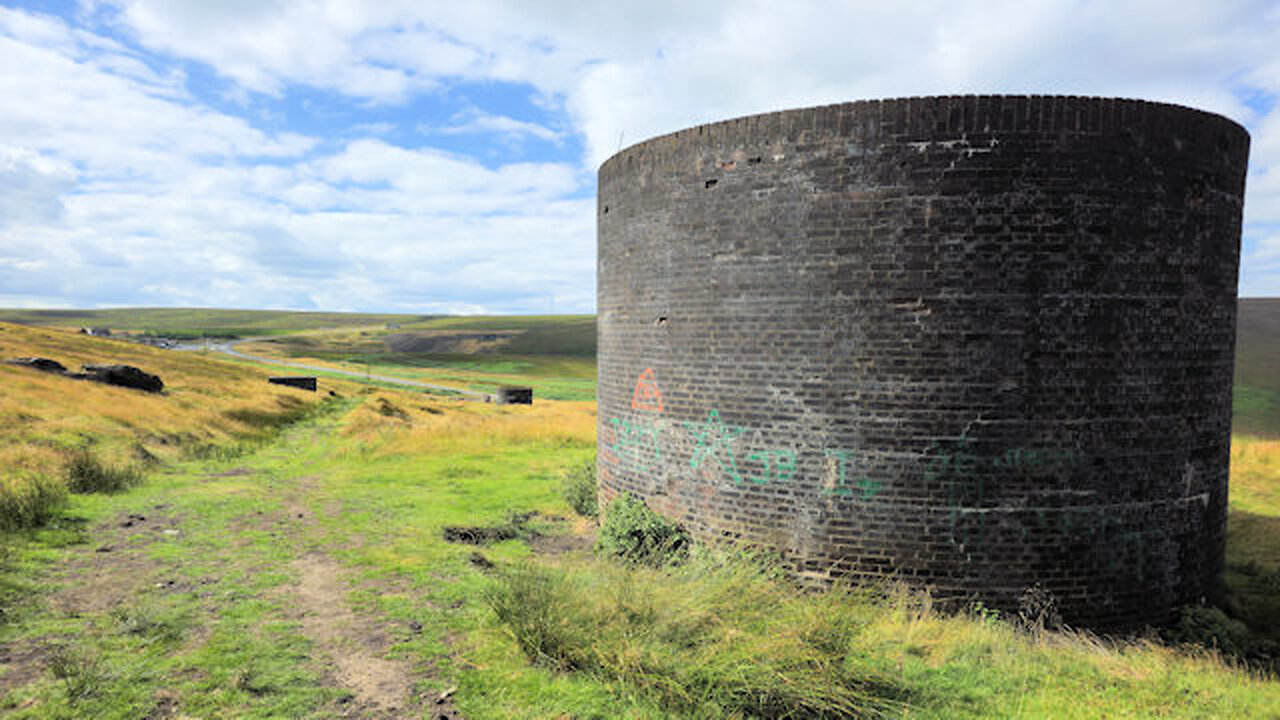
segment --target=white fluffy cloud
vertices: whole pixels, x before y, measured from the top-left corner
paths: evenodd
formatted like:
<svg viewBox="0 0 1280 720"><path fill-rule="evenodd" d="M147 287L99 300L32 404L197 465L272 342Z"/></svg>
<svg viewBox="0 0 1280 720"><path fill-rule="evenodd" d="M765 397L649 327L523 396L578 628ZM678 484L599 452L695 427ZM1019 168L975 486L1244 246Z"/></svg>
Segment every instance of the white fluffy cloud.
<svg viewBox="0 0 1280 720"><path fill-rule="evenodd" d="M84 0L75 18L60 18L0 7L0 95L12 99L0 117L0 304L176 304L344 309L534 311L592 309L594 294L593 173L619 147L686 126L751 113L870 97L969 92L1120 95L1181 103L1227 114L1253 131L1243 291L1280 296L1280 264L1274 260L1280 216L1280 12L1272 2L1158 3L1147 0L1100 3L1083 0L883 3L829 1L710 3L664 0L642 4L480 0L449 4L394 0L372 3L337 0ZM424 99L454 102L436 121L415 121L423 147L391 141L397 127L381 117L333 136L263 129L261 98L284 98L301 87L347 99L351 108L393 108ZM553 121L522 119L453 95L465 84L520 84ZM194 94L185 70L204 67L228 84L242 111L213 108ZM504 150L538 143L559 153L536 163ZM489 154L473 147L489 140Z"/></svg>

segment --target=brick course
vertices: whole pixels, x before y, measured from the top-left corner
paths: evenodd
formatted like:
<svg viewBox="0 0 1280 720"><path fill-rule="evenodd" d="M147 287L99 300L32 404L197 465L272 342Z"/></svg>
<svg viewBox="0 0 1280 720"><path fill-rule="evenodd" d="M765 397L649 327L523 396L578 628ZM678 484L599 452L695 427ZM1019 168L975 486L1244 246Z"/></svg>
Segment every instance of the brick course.
<svg viewBox="0 0 1280 720"><path fill-rule="evenodd" d="M898 577L947 598L982 600L988 607L1015 610L1022 591L1037 583L1056 597L1067 623L1118 629L1166 621L1180 604L1195 602L1213 590L1223 562L1239 239L1248 134L1226 118L1178 106L1120 99L968 96L858 102L747 117L683 130L630 147L608 160L599 172L599 472L602 499L629 490L703 539L730 539L776 547L799 578L817 584L836 576Z"/></svg>

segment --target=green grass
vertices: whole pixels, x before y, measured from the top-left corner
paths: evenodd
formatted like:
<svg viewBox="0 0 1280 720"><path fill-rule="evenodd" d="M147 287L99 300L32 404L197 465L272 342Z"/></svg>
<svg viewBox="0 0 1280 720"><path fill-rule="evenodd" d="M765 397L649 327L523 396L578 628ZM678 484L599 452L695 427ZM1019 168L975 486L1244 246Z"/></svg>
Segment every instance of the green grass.
<svg viewBox="0 0 1280 720"><path fill-rule="evenodd" d="M801 594L765 560L697 550L678 566L621 565L587 550L551 551L552 540L595 532L591 521L576 516L561 489L566 471L589 466L594 455L594 407L584 402L498 407L394 390L370 388L307 412L278 402L222 406L208 417L252 433L252 441L187 446L186 460L167 459L149 468L145 482L114 494L73 494L38 527L0 532L0 648L9 658L36 652L39 669L0 698L0 716L17 718L250 717L320 718L373 713L336 676L332 659L352 646L317 640L298 611L300 563L323 556L341 572L342 604L384 640L378 653L411 669L420 703L408 714L431 718L436 693L454 686L457 708L467 718L956 717L1270 717L1280 705L1280 684L1203 649L1032 630L980 608L957 615L937 612L925 598L891 586ZM1236 394L1238 417L1264 418L1258 437L1236 439L1226 577L1234 616L1192 618L1237 632L1242 617L1251 643L1280 627L1280 447L1263 440L1274 386L1256 380ZM595 363L571 354L420 356L387 353L376 371L473 383L511 381L574 398L590 398ZM528 511L538 511L512 538L479 546L445 541L447 526L501 527ZM360 328L308 339L307 353L336 347L332 360L387 330ZM516 329L510 319L454 318L418 323L439 330ZM561 318L526 318L524 327L552 330ZM139 432L161 433L134 416Z"/></svg>

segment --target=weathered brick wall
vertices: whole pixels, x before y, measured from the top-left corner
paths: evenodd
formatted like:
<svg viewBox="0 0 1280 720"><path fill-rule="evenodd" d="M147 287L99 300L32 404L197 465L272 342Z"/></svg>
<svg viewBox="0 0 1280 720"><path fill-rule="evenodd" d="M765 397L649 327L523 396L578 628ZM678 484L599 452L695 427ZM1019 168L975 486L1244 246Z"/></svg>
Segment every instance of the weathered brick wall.
<svg viewBox="0 0 1280 720"><path fill-rule="evenodd" d="M748 117L684 130L627 148L604 164L599 173L599 472L603 498L628 490L705 538L731 538L778 547L800 577L818 582L835 575L901 578L950 598L978 598L991 607L1015 609L1021 592L1037 583L1057 597L1068 623L1122 628L1168 619L1176 605L1197 601L1212 588L1223 559L1239 236L1248 134L1229 119L1191 109L1139 101L1066 97L939 97L853 103Z"/></svg>

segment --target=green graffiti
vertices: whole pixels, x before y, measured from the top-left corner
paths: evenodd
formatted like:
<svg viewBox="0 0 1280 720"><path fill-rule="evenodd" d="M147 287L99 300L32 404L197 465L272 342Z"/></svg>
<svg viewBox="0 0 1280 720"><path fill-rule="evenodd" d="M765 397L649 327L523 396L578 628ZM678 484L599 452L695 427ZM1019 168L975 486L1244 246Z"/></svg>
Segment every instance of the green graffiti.
<svg viewBox="0 0 1280 720"><path fill-rule="evenodd" d="M860 500L870 500L879 494L884 483L880 481L874 481L865 475L860 476L850 485L848 475L848 465L851 457L857 457L847 451L827 449L824 453L828 460L834 460L836 469L835 482L829 486L822 489L821 494L849 497L857 496Z"/></svg>
<svg viewBox="0 0 1280 720"><path fill-rule="evenodd" d="M630 421L614 417L609 419L614 442L604 444L624 467L633 467L642 472L649 470L648 457L652 456L654 461L658 463L662 461L659 439L659 430L653 423L642 421Z"/></svg>
<svg viewBox="0 0 1280 720"><path fill-rule="evenodd" d="M793 477L797 468L797 456L795 452L788 450L763 450L747 456L747 460L761 463L763 467L760 476L748 477L749 482L762 485L773 481L782 482L789 480Z"/></svg>
<svg viewBox="0 0 1280 720"><path fill-rule="evenodd" d="M743 433L744 428L725 425L721 420L718 410L711 410L703 423L684 422L686 429L695 434L697 445L690 461L690 467L695 470L708 461L714 461L721 471L737 483L742 483L742 478L737 467L733 443L736 438Z"/></svg>

